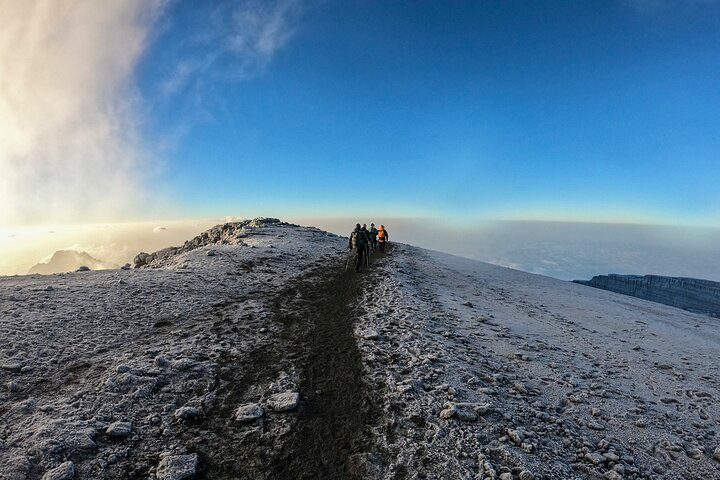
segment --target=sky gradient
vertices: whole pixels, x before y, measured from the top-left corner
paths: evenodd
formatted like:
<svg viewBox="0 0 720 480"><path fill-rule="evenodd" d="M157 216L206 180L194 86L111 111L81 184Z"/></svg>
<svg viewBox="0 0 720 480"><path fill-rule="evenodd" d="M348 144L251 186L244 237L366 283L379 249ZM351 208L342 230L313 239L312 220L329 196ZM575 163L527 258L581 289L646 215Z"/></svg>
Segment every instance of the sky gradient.
<svg viewBox="0 0 720 480"><path fill-rule="evenodd" d="M0 0L0 73L0 200L6 207L0 214L1 225L219 216L440 217L462 222L471 219L546 220L720 226L720 2L710 0L502 1L411 2L403 1L109 1L102 11L92 1L18 2Z"/></svg>

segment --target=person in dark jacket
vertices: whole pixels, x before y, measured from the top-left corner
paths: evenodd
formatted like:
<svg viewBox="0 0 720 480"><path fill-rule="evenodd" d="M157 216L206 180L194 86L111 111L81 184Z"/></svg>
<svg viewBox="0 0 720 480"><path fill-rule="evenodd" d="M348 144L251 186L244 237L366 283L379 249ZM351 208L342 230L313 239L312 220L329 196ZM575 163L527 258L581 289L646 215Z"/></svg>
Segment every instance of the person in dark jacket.
<svg viewBox="0 0 720 480"><path fill-rule="evenodd" d="M366 226L366 224L363 224L361 229L365 235L366 239L366 249L365 253L366 257L366 263L369 263L369 255L372 241L371 240L371 235Z"/></svg>
<svg viewBox="0 0 720 480"><path fill-rule="evenodd" d="M375 252L377 245L377 239L378 231L375 227L374 223L371 223L371 227L369 231L372 251Z"/></svg>
<svg viewBox="0 0 720 480"><path fill-rule="evenodd" d="M353 251L355 267L355 271L359 272L360 267L365 257L367 245L367 238L365 234L361 229L360 224L356 224L354 231L350 234L349 244L348 248Z"/></svg>

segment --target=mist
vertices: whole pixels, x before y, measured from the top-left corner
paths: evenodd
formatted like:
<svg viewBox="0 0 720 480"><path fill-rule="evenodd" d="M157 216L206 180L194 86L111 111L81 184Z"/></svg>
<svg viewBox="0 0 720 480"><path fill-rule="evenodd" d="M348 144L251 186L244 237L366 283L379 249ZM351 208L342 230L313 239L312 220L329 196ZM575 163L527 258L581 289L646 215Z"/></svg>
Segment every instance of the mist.
<svg viewBox="0 0 720 480"><path fill-rule="evenodd" d="M648 274L689 277L720 281L720 228L566 222L520 221L485 221L451 222L440 219L375 218L363 219L315 218L298 218L299 223L317 224L321 228L348 236L356 222L384 224L393 240L533 273L549 276L563 280L588 279L595 275L611 273Z"/></svg>
<svg viewBox="0 0 720 480"><path fill-rule="evenodd" d="M102 263L121 265L132 262L135 255L142 251L151 252L170 246L180 245L205 230L222 221L217 219L209 220L192 220L72 225L50 225L27 227L18 227L0 230L0 275L25 275L36 263L47 262L58 250L68 250L87 253Z"/></svg>
<svg viewBox="0 0 720 480"><path fill-rule="evenodd" d="M0 227L9 225L101 220L128 218L152 197L148 184L156 167L140 134L144 116L142 104L132 74L150 37L151 27L166 3L161 0L110 0L99 3L92 0L0 0L0 88Z"/></svg>
<svg viewBox="0 0 720 480"><path fill-rule="evenodd" d="M400 218L360 218L281 216L281 220L308 226L313 226L347 237L357 222L384 224L388 230L391 242L401 242L563 280L588 279L595 275L611 273L648 274L689 277L720 281L720 228L558 222L480 221L455 223L440 219ZM249 216L124 223L111 223L76 225L48 225L40 227L23 227L0 230L0 275L26 274L33 265L46 261L58 250L83 251L102 262L120 265L130 262L139 251L152 252L170 246L178 246L214 225L259 216L254 214Z"/></svg>

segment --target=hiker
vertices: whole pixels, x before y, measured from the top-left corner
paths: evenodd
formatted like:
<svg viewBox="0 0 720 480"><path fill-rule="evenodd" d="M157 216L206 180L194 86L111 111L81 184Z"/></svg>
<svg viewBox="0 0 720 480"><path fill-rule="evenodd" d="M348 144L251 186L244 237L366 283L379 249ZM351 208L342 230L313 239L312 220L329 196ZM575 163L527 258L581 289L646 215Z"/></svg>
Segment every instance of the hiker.
<svg viewBox="0 0 720 480"><path fill-rule="evenodd" d="M371 223L371 227L369 231L371 242L371 248L374 253L376 251L377 241L378 230L375 227L374 223Z"/></svg>
<svg viewBox="0 0 720 480"><path fill-rule="evenodd" d="M378 240L380 253L385 251L385 245L388 240L389 240L389 236L387 231L384 226L385 225L380 225L378 231Z"/></svg>
<svg viewBox="0 0 720 480"><path fill-rule="evenodd" d="M371 245L371 237L370 233L367 229L366 224L363 224L363 225L361 229L365 236L366 240L366 246L365 253L366 255L365 260L369 267L369 256Z"/></svg>
<svg viewBox="0 0 720 480"><path fill-rule="evenodd" d="M367 236L362 232L359 222L350 236L348 248L352 250L354 255L355 271L358 272L365 256L367 244Z"/></svg>

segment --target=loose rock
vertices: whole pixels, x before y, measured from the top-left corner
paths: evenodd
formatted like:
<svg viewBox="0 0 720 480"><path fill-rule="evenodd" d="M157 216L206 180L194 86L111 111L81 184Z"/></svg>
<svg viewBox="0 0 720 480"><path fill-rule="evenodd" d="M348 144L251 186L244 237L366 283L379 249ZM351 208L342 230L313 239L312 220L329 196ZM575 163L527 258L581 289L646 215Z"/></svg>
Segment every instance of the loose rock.
<svg viewBox="0 0 720 480"><path fill-rule="evenodd" d="M533 474L529 471L527 470L522 470L518 476L519 480L534 480L535 478Z"/></svg>
<svg viewBox="0 0 720 480"><path fill-rule="evenodd" d="M162 458L157 468L156 475L159 480L183 480L192 477L196 472L198 461L198 455L194 453L187 455L177 455L163 454Z"/></svg>
<svg viewBox="0 0 720 480"><path fill-rule="evenodd" d="M75 473L74 466L73 462L68 461L55 468L46 472L42 479L43 480L70 480L74 477Z"/></svg>
<svg viewBox="0 0 720 480"><path fill-rule="evenodd" d="M175 418L179 420L186 420L201 417L201 412L198 408L190 406L185 406L177 409L174 414Z"/></svg>
<svg viewBox="0 0 720 480"><path fill-rule="evenodd" d="M264 415L264 410L262 406L253 402L252 404L243 405L238 408L235 413L235 420L242 422L251 422L256 420L260 418Z"/></svg>
<svg viewBox="0 0 720 480"><path fill-rule="evenodd" d="M128 436L131 432L131 423L129 422L118 421L113 423L109 425L105 433L110 436L121 437Z"/></svg>
<svg viewBox="0 0 720 480"><path fill-rule="evenodd" d="M295 392L285 392L283 393L275 394L271 396L268 400L268 404L274 411L279 412L283 412L292 410L296 408L299 402L299 394Z"/></svg>

